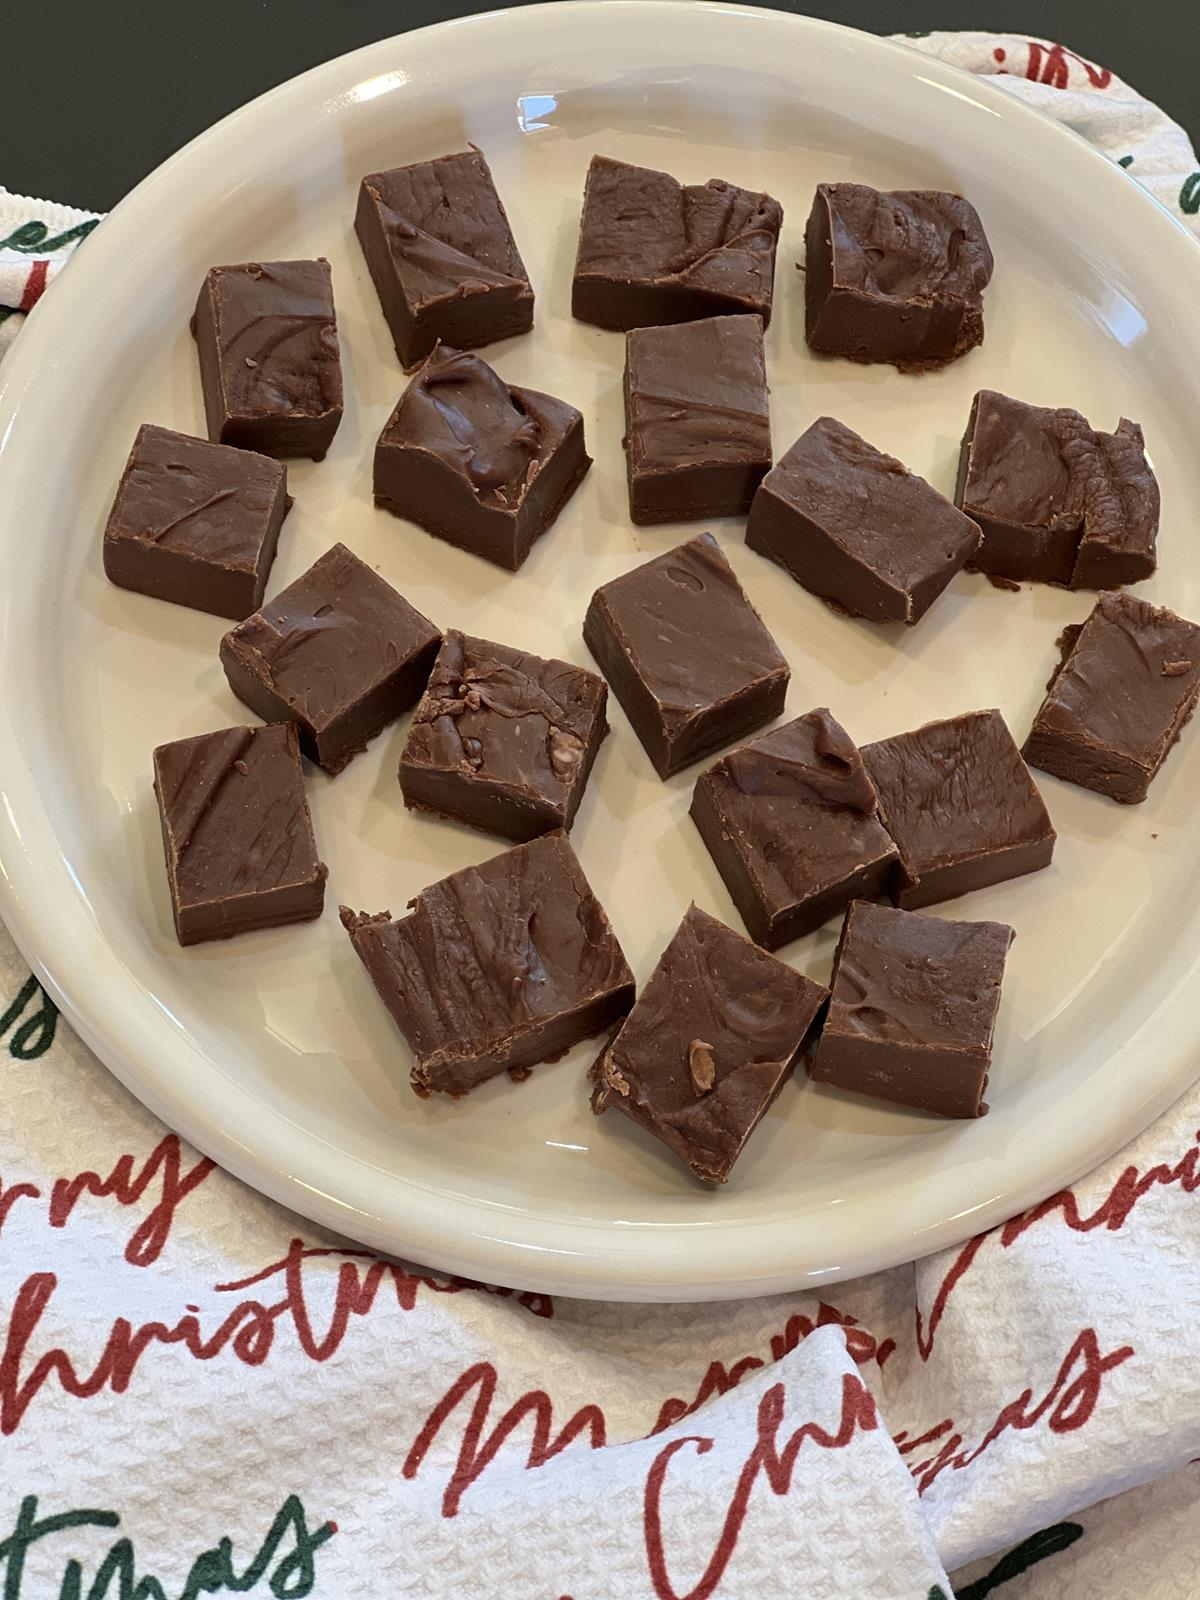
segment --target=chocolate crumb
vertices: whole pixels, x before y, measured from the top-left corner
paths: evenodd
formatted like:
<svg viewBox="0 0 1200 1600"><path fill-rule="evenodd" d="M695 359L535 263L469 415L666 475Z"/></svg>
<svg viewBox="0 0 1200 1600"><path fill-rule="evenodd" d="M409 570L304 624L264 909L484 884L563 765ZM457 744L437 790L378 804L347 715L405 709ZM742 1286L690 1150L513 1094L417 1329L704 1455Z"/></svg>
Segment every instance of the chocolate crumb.
<svg viewBox="0 0 1200 1600"><path fill-rule="evenodd" d="M692 1039L688 1049L688 1065L693 1086L697 1095L704 1095L714 1087L716 1077L712 1046L706 1042L699 1039Z"/></svg>
<svg viewBox="0 0 1200 1600"><path fill-rule="evenodd" d="M629 1098L630 1088L628 1081L612 1061L611 1052L607 1052L602 1061L600 1071L600 1078L605 1088L616 1091L624 1097Z"/></svg>
<svg viewBox="0 0 1200 1600"><path fill-rule="evenodd" d="M569 782L578 770L585 748L584 744L574 733L558 728L553 728L550 732L548 742L548 751L551 768L557 778L564 783Z"/></svg>
<svg viewBox="0 0 1200 1600"><path fill-rule="evenodd" d="M1174 677L1186 674L1192 667L1192 661L1184 659L1171 661L1165 661L1162 666L1162 676Z"/></svg>

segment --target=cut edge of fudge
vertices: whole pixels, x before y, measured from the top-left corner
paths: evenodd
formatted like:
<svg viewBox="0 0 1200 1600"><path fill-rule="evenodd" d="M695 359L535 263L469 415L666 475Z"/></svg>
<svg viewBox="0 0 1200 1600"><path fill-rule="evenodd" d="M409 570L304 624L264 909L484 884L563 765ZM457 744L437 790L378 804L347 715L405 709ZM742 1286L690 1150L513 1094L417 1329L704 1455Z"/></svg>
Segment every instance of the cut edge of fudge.
<svg viewBox="0 0 1200 1600"><path fill-rule="evenodd" d="M1145 453L1143 430L1139 424L1121 416L1114 434L1093 430L1097 438L1105 440L1105 457L1113 465L1122 510L1106 527L1093 526L1087 517L1070 583L1071 589L1103 591L1145 581L1157 571L1157 539L1161 509L1160 488ZM1131 513L1130 501L1145 500L1143 515L1135 519ZM1145 524L1145 531L1131 538L1131 527L1136 520ZM1136 470L1139 459L1145 473Z"/></svg>

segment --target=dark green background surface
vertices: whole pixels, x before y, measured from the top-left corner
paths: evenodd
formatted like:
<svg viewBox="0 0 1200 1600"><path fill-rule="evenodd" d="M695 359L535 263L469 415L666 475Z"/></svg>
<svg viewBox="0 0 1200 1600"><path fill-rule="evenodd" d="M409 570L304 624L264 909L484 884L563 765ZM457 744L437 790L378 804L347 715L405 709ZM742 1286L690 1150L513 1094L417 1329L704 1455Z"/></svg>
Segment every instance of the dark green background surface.
<svg viewBox="0 0 1200 1600"><path fill-rule="evenodd" d="M107 210L135 183L187 140L232 109L310 66L384 36L488 7L470 0L8 0L0 9L0 182L14 191ZM1053 38L1115 71L1200 135L1200 7L1195 0L838 0L783 0L774 8L809 13L877 32L949 28L986 28Z"/></svg>

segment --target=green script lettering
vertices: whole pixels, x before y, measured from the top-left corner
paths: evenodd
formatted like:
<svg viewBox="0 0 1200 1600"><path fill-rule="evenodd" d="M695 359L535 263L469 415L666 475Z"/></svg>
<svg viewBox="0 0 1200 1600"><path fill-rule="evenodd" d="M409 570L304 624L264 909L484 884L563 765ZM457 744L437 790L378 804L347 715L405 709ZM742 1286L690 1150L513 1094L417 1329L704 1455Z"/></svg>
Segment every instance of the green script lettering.
<svg viewBox="0 0 1200 1600"><path fill-rule="evenodd" d="M224 1592L248 1593L265 1580L276 1600L301 1600L312 1593L316 1581L315 1552L332 1537L336 1527L328 1521L310 1529L304 1505L297 1495L289 1495L279 1509L259 1549L239 1576L234 1564L232 1541L227 1535L195 1559L178 1600L195 1600L202 1595ZM128 1537L120 1537L110 1547L85 1592L83 1566L74 1556L66 1561L58 1600L170 1600L162 1581L150 1574L138 1578L134 1545ZM1 1600L21 1600L27 1553L34 1543L52 1534L80 1527L118 1528L120 1516L110 1510L77 1510L39 1519L37 1495L23 1498L12 1533L0 1542L0 1566L5 1570Z"/></svg>
<svg viewBox="0 0 1200 1600"><path fill-rule="evenodd" d="M8 1043L9 1054L19 1060L34 1060L45 1054L53 1043L59 1014L58 1009L35 978L30 976L8 1008L0 1016L0 1040L13 1027L35 996L41 994L41 1006L16 1029Z"/></svg>

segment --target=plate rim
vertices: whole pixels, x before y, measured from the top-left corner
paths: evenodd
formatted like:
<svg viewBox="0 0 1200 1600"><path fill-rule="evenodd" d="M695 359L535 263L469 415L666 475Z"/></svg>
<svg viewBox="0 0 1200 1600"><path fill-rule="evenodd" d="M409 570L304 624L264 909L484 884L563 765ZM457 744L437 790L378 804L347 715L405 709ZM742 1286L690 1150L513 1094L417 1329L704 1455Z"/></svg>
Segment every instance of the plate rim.
<svg viewBox="0 0 1200 1600"><path fill-rule="evenodd" d="M501 1210L474 1200L442 1201L446 1214L466 1206L489 1223L477 1231L441 1221L438 1207L427 1204L422 1217L375 1214L324 1191L218 1121L202 1090L191 1092L186 1073L157 1064L145 1018L120 1017L90 967L86 945L37 909L35 860L21 846L21 822L39 802L30 774L13 773L7 755L0 754L0 914L18 948L71 1027L114 1076L153 1114L250 1187L327 1229L432 1267L523 1289L589 1298L658 1301L733 1299L810 1287L912 1260L994 1226L1092 1169L1142 1131L1200 1076L1200 1052L1177 1024L1162 1047L1186 1049L1190 1059L1125 1114L1102 1123L1071 1166L1044 1170L954 1215L909 1229L888 1248L863 1248L827 1265L805 1268L796 1258L767 1261L762 1252L733 1275L714 1281L712 1256L683 1250L682 1227L648 1223L625 1228L573 1218L556 1226L576 1238L576 1248L549 1246L507 1227ZM544 3L454 18L369 43L278 84L211 125L147 175L115 207L80 259L98 259L96 237L112 252L126 217L135 216L207 149L289 101L323 102L385 54L427 46L435 36L523 27L553 17L578 30L600 15L664 14L681 9L743 17L802 36L824 35L910 73L917 68L952 92L970 94L1070 156L1091 178L1145 213L1147 229L1171 223L1171 235L1200 252L1200 240L1157 199L1078 134L990 82L915 49L903 40L866 33L839 23L718 0L548 0ZM87 275L74 263L53 294L38 305L0 370L0 479L11 464L8 427L41 366L63 363L73 304L82 299ZM11 698L0 695L0 753L17 746ZM646 1241L658 1233L688 1259L670 1270ZM11 650L7 610L0 600L0 664ZM720 1242L722 1219L705 1217L699 1235ZM743 1246L747 1223L728 1219ZM9 541L0 530L0 556Z"/></svg>

